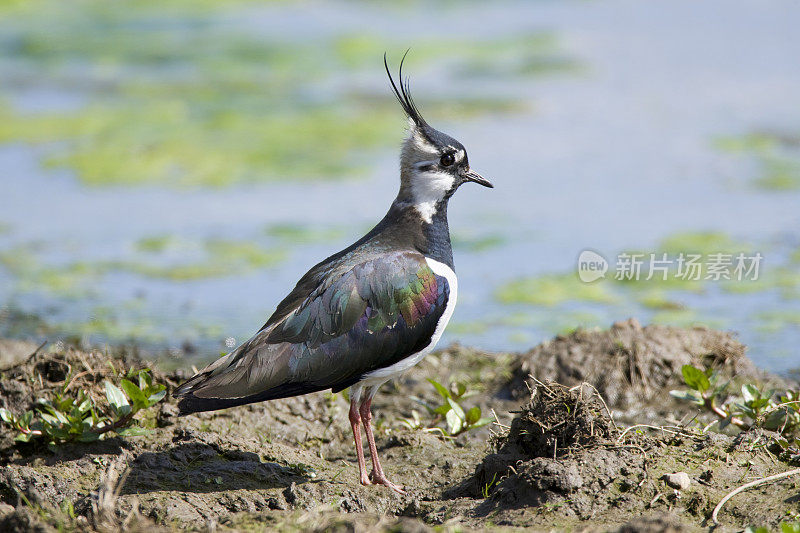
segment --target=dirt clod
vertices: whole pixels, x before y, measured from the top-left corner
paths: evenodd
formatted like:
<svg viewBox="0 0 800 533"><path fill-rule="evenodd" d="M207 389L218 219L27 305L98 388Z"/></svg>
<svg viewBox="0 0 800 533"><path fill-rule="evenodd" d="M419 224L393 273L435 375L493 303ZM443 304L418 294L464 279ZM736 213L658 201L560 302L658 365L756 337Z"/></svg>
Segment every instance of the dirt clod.
<svg viewBox="0 0 800 533"><path fill-rule="evenodd" d="M553 381L571 386L584 382L593 384L611 407L624 410L641 408L642 402L662 397L665 390L680 384L681 367L686 364L719 369L728 375L755 376L760 374L745 355L745 347L732 334L702 327L684 328L656 325L642 326L634 319L616 323L609 330L595 331L579 330L543 343L522 355L512 369L512 378L506 383L511 397L523 398L527 396L532 376L543 381Z"/></svg>
<svg viewBox="0 0 800 533"><path fill-rule="evenodd" d="M609 417L601 414L603 407L588 387L570 388L551 382L537 386L532 395L530 402L513 421L509 432L498 453L519 455L529 457L560 457L578 448L590 448L609 441L614 431Z"/></svg>
<svg viewBox="0 0 800 533"><path fill-rule="evenodd" d="M514 419L506 435L495 440L493 453L489 454L476 469L473 490L484 496L492 493L494 500L517 505L524 504L539 506L559 500L561 495L573 493L585 487L591 490L606 485L643 459L632 457L623 459L625 450L609 451L617 432L609 416L603 412L604 407L590 387L579 386L572 388L550 382L539 384L532 392L530 401ZM591 452L594 464L589 468L582 458ZM575 507L583 507L588 503L578 498Z"/></svg>

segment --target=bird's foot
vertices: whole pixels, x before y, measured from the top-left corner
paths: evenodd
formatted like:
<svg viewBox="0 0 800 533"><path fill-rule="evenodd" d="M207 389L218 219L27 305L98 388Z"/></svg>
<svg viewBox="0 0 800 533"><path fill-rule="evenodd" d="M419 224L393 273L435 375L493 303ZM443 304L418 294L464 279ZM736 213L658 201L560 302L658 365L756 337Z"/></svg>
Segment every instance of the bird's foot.
<svg viewBox="0 0 800 533"><path fill-rule="evenodd" d="M385 486L389 488L395 492L399 494L405 494L403 487L389 481L385 475L382 471L377 471L373 469L369 477L372 484Z"/></svg>
<svg viewBox="0 0 800 533"><path fill-rule="evenodd" d="M367 486L373 484L373 483L370 479L366 474L365 472L361 474L360 479L360 483L365 486Z"/></svg>

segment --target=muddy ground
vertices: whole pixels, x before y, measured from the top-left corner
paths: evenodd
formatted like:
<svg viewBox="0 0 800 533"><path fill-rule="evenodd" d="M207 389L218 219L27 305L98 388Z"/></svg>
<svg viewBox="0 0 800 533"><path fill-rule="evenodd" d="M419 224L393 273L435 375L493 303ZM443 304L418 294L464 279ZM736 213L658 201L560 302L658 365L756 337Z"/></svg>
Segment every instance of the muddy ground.
<svg viewBox="0 0 800 533"><path fill-rule="evenodd" d="M402 380L384 387L374 401L380 455L390 478L406 487L406 495L359 485L345 397L324 393L178 418L171 397L137 417L153 431L149 435L66 445L54 449L13 442L10 428L0 427L0 531L101 530L251 530L402 531L508 529L611 531L689 531L710 529L712 509L727 492L747 482L798 466L766 445L769 435L702 433L696 427L709 419L672 400L667 391L680 385L680 366L687 363L710 365L737 379L782 382L755 369L735 336L711 330L642 326L632 320L603 331L580 331L548 341L524 354L497 354L453 346L430 356ZM0 341L4 369L0 375L1 405L18 413L79 375L69 388L98 387L110 374L109 359L117 366L144 366L138 358L116 351L45 348L27 361L35 346L12 341ZM496 415L496 423L448 440L434 432L408 428L400 421L417 410L426 425L433 422L412 396L435 402L438 395L425 378L462 382L475 394L462 403ZM800 479L796 476L734 496L719 515L723 532L755 525L771 528L800 514ZM156 371L156 379L173 389L191 369L167 374ZM676 476L684 488L672 488L664 477L680 472L687 476ZM659 430L630 426L643 423L669 427Z"/></svg>

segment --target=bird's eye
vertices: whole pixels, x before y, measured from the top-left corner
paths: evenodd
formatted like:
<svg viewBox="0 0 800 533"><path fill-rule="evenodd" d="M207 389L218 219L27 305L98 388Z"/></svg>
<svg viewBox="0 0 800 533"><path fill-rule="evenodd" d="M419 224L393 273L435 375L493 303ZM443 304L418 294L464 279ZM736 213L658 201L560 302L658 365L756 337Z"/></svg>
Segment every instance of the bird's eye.
<svg viewBox="0 0 800 533"><path fill-rule="evenodd" d="M451 153L447 153L443 155L442 155L440 160L440 164L445 167L447 167L453 164L455 160L453 154Z"/></svg>

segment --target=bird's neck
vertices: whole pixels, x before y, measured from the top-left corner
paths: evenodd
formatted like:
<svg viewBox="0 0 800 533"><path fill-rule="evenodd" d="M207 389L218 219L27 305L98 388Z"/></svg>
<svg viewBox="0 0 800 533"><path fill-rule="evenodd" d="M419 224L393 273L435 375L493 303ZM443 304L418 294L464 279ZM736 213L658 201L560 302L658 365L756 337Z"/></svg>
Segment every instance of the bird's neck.
<svg viewBox="0 0 800 533"><path fill-rule="evenodd" d="M398 197L393 203L385 217L366 237L370 240L374 239L386 242L390 242L417 250L425 256L454 268L452 250L447 217L447 206L448 200L444 199L437 205L428 222L423 218L413 204Z"/></svg>
<svg viewBox="0 0 800 533"><path fill-rule="evenodd" d="M452 249L447 214L447 200L441 201L432 217L430 224L420 219L420 222L427 246L427 250L424 255L447 265L454 270Z"/></svg>

